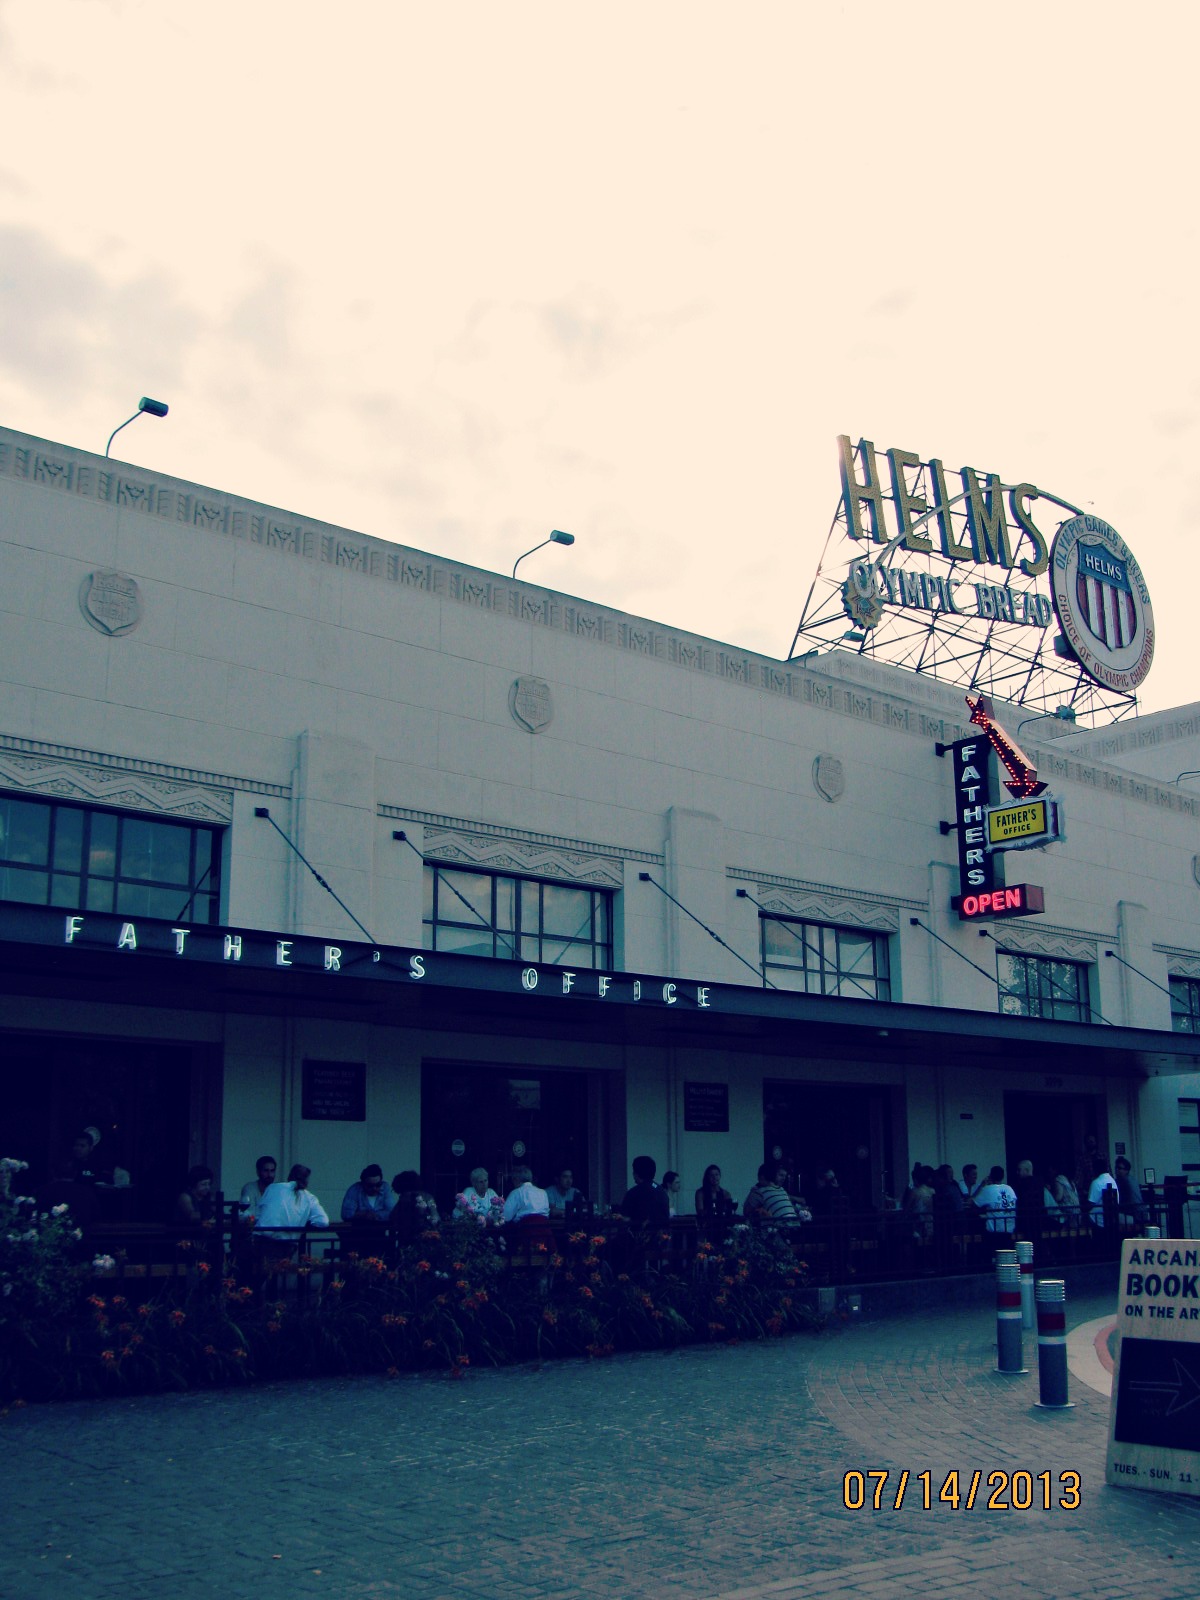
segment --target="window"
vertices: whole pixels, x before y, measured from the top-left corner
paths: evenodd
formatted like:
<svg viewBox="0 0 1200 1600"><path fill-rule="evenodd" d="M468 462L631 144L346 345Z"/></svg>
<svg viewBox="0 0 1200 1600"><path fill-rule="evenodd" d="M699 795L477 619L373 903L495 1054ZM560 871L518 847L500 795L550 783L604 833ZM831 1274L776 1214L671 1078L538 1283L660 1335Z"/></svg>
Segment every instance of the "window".
<svg viewBox="0 0 1200 1600"><path fill-rule="evenodd" d="M612 895L609 891L487 872L466 871L427 863L424 870L424 927L427 947L433 950L584 968L612 967Z"/></svg>
<svg viewBox="0 0 1200 1600"><path fill-rule="evenodd" d="M1181 1164L1185 1174L1191 1173L1200 1174L1200 1099L1180 1099L1178 1103L1180 1117Z"/></svg>
<svg viewBox="0 0 1200 1600"><path fill-rule="evenodd" d="M57 802L0 795L0 899L33 904L213 924L219 916L220 834L215 828Z"/></svg>
<svg viewBox="0 0 1200 1600"><path fill-rule="evenodd" d="M874 932L776 917L760 917L763 981L778 988L814 993L888 1001L891 997L887 935Z"/></svg>
<svg viewBox="0 0 1200 1600"><path fill-rule="evenodd" d="M1200 1032L1200 980L1171 975L1168 979L1170 998L1172 1027L1174 1031L1193 1033Z"/></svg>
<svg viewBox="0 0 1200 1600"><path fill-rule="evenodd" d="M997 956L999 1008L1003 1014L1090 1023L1091 1016L1087 965L1072 961L1000 951Z"/></svg>

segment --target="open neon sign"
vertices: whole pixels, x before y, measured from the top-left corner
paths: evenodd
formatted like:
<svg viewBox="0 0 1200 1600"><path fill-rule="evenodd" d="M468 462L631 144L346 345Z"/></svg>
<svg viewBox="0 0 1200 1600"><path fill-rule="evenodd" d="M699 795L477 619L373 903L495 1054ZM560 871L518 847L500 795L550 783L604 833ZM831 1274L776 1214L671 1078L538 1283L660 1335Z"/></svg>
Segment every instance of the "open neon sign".
<svg viewBox="0 0 1200 1600"><path fill-rule="evenodd" d="M1044 891L1042 886L1030 884L995 887L991 890L954 897L950 903L961 920L967 921L1039 914L1044 912Z"/></svg>

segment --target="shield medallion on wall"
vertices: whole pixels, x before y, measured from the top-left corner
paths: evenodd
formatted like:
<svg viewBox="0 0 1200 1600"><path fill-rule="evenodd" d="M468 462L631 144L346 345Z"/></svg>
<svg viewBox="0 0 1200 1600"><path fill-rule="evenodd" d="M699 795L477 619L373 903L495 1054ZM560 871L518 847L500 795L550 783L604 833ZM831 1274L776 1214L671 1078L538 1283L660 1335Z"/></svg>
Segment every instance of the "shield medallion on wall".
<svg viewBox="0 0 1200 1600"><path fill-rule="evenodd" d="M845 788L845 781L843 765L840 759L829 755L819 755L813 762L812 774L814 786L823 799L831 803L835 802L843 795Z"/></svg>
<svg viewBox="0 0 1200 1600"><path fill-rule="evenodd" d="M543 679L523 675L515 680L510 689L509 699L510 711L514 719L531 733L538 733L544 730L552 721L553 711L550 687Z"/></svg>
<svg viewBox="0 0 1200 1600"><path fill-rule="evenodd" d="M138 585L132 577L111 569L102 569L93 572L83 579L78 593L82 614L93 627L109 636L124 635L134 630L142 618L142 602Z"/></svg>

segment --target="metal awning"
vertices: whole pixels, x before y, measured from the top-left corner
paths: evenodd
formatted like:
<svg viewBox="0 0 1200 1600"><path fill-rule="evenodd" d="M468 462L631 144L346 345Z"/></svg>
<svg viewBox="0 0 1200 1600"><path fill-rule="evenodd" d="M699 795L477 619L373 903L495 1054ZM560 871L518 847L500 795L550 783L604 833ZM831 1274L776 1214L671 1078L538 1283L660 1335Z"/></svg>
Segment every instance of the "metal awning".
<svg viewBox="0 0 1200 1600"><path fill-rule="evenodd" d="M172 1010L321 1018L387 1026L592 1043L676 1046L780 1057L962 1066L1137 1078L1200 1071L1200 1035L1057 1021L984 1012L807 994L744 985L625 972L608 973L296 935L276 930L176 925L160 921L0 902L0 990L12 994Z"/></svg>

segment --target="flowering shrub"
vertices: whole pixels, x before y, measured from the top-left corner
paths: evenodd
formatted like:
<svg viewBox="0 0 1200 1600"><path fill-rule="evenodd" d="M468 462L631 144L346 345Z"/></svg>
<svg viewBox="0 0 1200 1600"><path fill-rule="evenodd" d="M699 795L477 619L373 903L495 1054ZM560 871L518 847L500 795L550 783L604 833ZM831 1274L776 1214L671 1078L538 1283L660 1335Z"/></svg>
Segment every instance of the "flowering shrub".
<svg viewBox="0 0 1200 1600"><path fill-rule="evenodd" d="M619 1350L666 1348L688 1343L771 1337L818 1325L801 1303L805 1272L789 1243L736 1228L721 1242L700 1240L691 1256L673 1256L671 1235L575 1231L555 1253L523 1250L467 1217L427 1229L393 1255L344 1253L337 1265L305 1255L263 1278L235 1248L224 1265L185 1258L185 1268L157 1291L146 1279L112 1277L114 1257L72 1259L79 1242L68 1216L36 1215L27 1200L0 1196L5 1232L0 1257L0 1334L6 1318L17 1338L0 1339L0 1402L201 1387L302 1376L437 1369L461 1379L473 1367L560 1356L600 1359Z"/></svg>
<svg viewBox="0 0 1200 1600"><path fill-rule="evenodd" d="M0 1158L0 1336L6 1325L29 1318L52 1319L75 1306L88 1271L78 1257L82 1234L64 1204L39 1213L34 1198L19 1193L20 1175L28 1165L11 1157Z"/></svg>

